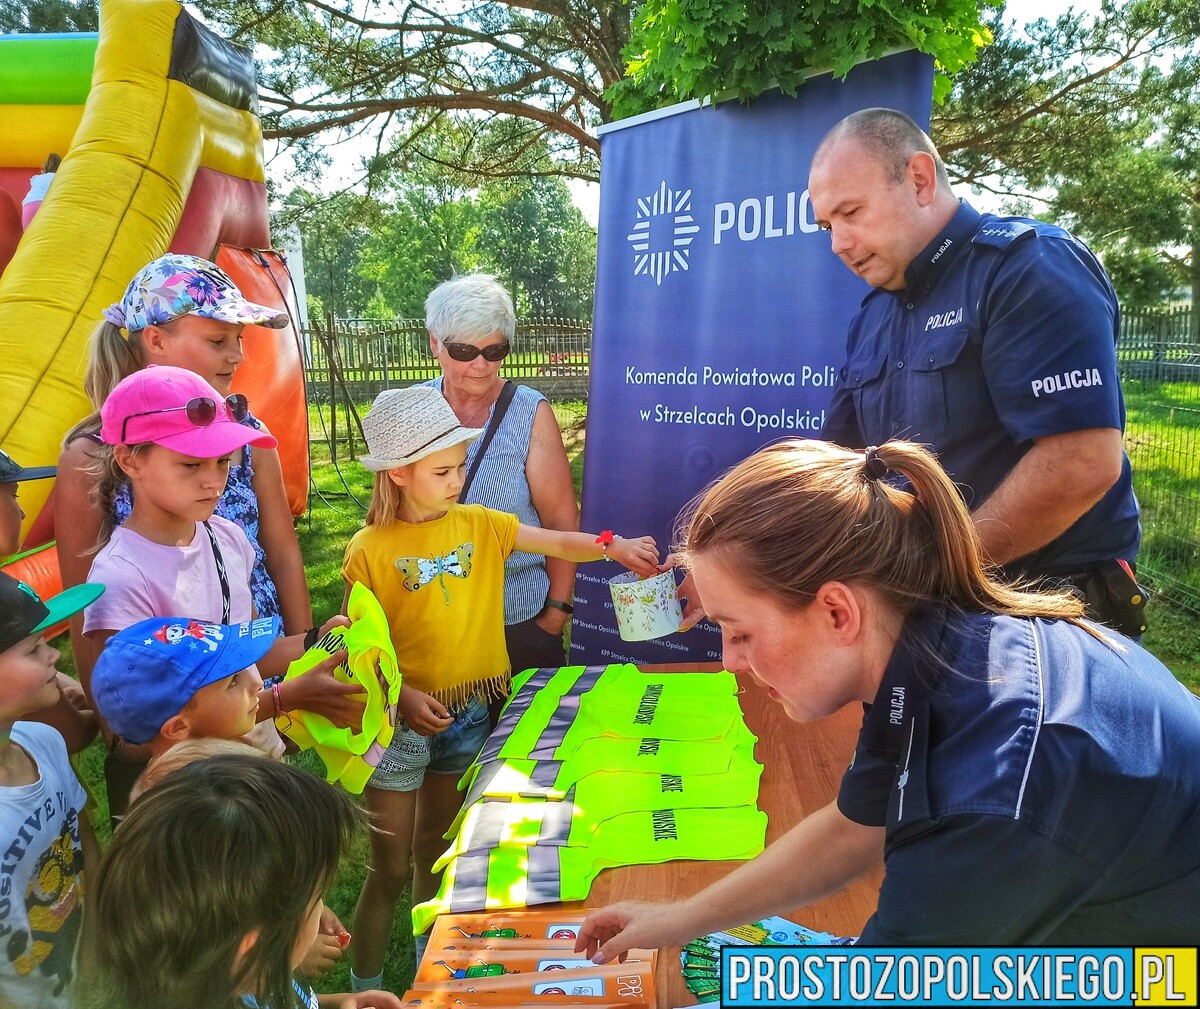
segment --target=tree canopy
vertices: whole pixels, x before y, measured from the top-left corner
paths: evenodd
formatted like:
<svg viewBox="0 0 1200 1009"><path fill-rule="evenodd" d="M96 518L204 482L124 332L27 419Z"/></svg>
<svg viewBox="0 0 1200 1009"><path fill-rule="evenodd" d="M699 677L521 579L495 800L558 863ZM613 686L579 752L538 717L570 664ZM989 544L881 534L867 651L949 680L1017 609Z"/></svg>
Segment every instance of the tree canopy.
<svg viewBox="0 0 1200 1009"><path fill-rule="evenodd" d="M486 261L496 270L506 248L587 250L587 230L561 219L546 235L529 236L528 217L539 207L539 230L562 208L561 177L598 178L598 124L688 97L753 95L771 84L793 92L813 65L844 73L853 62L907 44L932 53L954 88L934 112L932 131L954 179L1066 223L1102 254L1126 303L1150 303L1183 288L1200 289L1200 128L1196 111L1200 96L1200 0L1103 0L1099 15L1073 12L1017 30L984 0L811 0L793 5L771 0L549 0L458 2L454 0L364 0L353 7L328 0L197 0L198 9L217 30L256 49L265 136L288 146L309 189L320 189L324 147L358 138L368 202L381 193L363 237L362 281L390 306L413 305L417 288L445 270ZM0 29L11 31L94 30L95 0L0 0ZM509 263L506 276L535 303L581 303L578 284L560 275L535 281ZM399 245L408 250L404 271L387 260ZM306 213L333 205L324 195Z"/></svg>
<svg viewBox="0 0 1200 1009"><path fill-rule="evenodd" d="M457 273L482 270L496 274L512 295L519 314L547 317L590 317L596 254L596 232L575 208L563 180L547 177L495 180L477 189L469 188L444 169L421 166L401 180L370 196L345 193L325 199L301 188L287 195L276 223L296 223L302 236L311 310L343 317L420 318L424 313L424 298L437 283Z"/></svg>
<svg viewBox="0 0 1200 1009"><path fill-rule="evenodd" d="M746 100L773 86L793 95L813 70L832 70L836 77L844 77L856 63L880 57L891 49L913 47L936 58L935 100L940 100L950 92L952 76L974 60L979 49L989 43L992 35L980 16L980 7L999 6L1000 0L924 0L883 3L818 0L790 4L758 0L708 0L702 4L680 0L642 0L633 19L630 43L625 50L628 76L608 91L620 117L689 98L732 97Z"/></svg>
<svg viewBox="0 0 1200 1009"><path fill-rule="evenodd" d="M95 32L98 28L98 8L96 0L0 0L0 33L48 33Z"/></svg>
<svg viewBox="0 0 1200 1009"><path fill-rule="evenodd" d="M213 26L236 41L261 46L260 91L265 136L307 148L315 136L369 134L379 160L429 153L424 142L431 129L448 119L454 121L460 141L452 155L454 166L482 178L554 174L590 180L598 179L598 124L684 99L730 92L746 99L774 83L793 93L811 66L829 66L844 75L855 62L910 44L933 55L947 74L960 70L989 39L976 0L813 0L797 5L768 0L710 0L700 4L673 0L533 0L463 4L445 0L369 0L353 7L319 0L198 0L197 5ZM949 91L949 79L941 76L938 89Z"/></svg>
<svg viewBox="0 0 1200 1009"><path fill-rule="evenodd" d="M1009 199L1015 210L1046 207L1042 215L1071 227L1101 253L1125 304L1153 304L1179 288L1196 286L1197 208L1200 204L1200 125L1197 121L1200 80L1200 58L1194 42L1200 31L1200 0L1105 0L1097 16L1068 12L1054 21L1038 20L1021 31L992 18L995 41L957 80L949 102L934 111L932 131L953 179Z"/></svg>

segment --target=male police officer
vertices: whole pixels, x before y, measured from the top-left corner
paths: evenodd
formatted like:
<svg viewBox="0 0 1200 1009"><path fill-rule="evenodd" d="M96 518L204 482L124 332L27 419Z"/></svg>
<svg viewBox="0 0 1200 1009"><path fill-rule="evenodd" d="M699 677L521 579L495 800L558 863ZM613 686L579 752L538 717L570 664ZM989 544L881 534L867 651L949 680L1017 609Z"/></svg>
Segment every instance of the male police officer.
<svg viewBox="0 0 1200 1009"><path fill-rule="evenodd" d="M1092 615L1134 636L1143 629L1137 586L1120 562L1132 566L1141 534L1128 461L1123 449L1124 406L1116 369L1117 299L1103 268L1084 245L1053 224L982 214L952 194L942 160L929 137L907 116L889 109L867 109L844 118L821 141L811 165L809 192L814 218L831 234L833 250L853 272L873 287L848 331L847 353L822 437L853 448L900 437L930 444L970 507L987 556L1011 574L1069 580L1084 591Z"/></svg>

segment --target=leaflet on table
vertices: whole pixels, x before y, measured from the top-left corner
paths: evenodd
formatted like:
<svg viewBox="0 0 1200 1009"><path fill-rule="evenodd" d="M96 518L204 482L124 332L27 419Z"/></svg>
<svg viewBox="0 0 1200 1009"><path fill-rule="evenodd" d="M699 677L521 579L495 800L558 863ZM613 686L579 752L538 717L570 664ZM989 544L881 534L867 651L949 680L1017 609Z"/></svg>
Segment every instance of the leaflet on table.
<svg viewBox="0 0 1200 1009"><path fill-rule="evenodd" d="M435 919L430 935L429 946L433 948L454 948L457 940L481 938L488 939L494 938L568 940L573 944L580 926L591 911L587 908L569 912L558 910L528 910L490 911L440 915Z"/></svg>
<svg viewBox="0 0 1200 1009"><path fill-rule="evenodd" d="M586 956L567 949L500 949L478 950L434 949L431 945L423 955L414 980L414 987L453 980L489 978L538 972L564 972L572 970L594 971L595 965ZM652 972L656 962L657 951L631 950L625 964L638 962Z"/></svg>
<svg viewBox="0 0 1200 1009"><path fill-rule="evenodd" d="M720 947L726 945L761 946L796 945L847 945L855 940L812 930L777 916L772 917L698 938L684 945L681 950L681 968L685 986L702 1003L719 1001L721 988L720 965Z"/></svg>
<svg viewBox="0 0 1200 1009"><path fill-rule="evenodd" d="M622 1002L655 1003L655 983L652 963L627 961L623 964L592 965L587 967L478 976L429 983L431 987L443 992L489 992L508 993L514 996L537 995L554 996L573 1005L579 996L605 996Z"/></svg>
<svg viewBox="0 0 1200 1009"><path fill-rule="evenodd" d="M419 989L410 989L402 995L402 1006L406 1009L456 1009L460 1007L488 1007L492 1009L526 1009L530 1007L562 1006L568 1003L559 995L538 995L513 993L448 991L437 988ZM569 1005L586 1009L651 1009L651 1003L635 1000L616 1000L603 996L574 995L569 1001Z"/></svg>
<svg viewBox="0 0 1200 1009"><path fill-rule="evenodd" d="M829 933L816 931L777 916L772 916L746 925L713 933L702 938L708 941L709 946L718 950L723 945L848 945L856 941L851 937L838 937Z"/></svg>

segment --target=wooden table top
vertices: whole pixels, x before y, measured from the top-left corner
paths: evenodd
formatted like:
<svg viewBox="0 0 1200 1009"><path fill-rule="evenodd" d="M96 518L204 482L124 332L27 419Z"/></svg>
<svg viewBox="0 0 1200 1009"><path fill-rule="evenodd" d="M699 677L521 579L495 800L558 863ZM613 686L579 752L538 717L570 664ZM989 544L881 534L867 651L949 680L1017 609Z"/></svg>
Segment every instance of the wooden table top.
<svg viewBox="0 0 1200 1009"><path fill-rule="evenodd" d="M754 753L764 769L760 784L759 807L768 815L767 843L774 841L805 816L833 799L851 758L862 715L858 705L852 705L827 718L803 724L792 721L749 676L739 675L740 699L746 723L759 740ZM594 882L588 900L563 907L598 907L624 899L669 900L689 896L732 871L740 861L678 861L649 865L629 865L603 870ZM875 909L883 865L879 869L843 891L787 914L788 918L810 928L839 935L857 935ZM660 1007L688 1006L696 1001L683 984L677 947L661 950L657 973L657 1002ZM716 671L720 665L645 665L646 671Z"/></svg>

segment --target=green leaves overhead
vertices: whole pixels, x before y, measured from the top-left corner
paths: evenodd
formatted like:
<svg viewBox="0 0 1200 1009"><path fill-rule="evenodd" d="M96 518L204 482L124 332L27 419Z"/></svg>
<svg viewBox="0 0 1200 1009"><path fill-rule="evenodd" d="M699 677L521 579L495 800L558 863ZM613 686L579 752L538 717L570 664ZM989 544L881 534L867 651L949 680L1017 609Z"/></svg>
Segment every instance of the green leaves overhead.
<svg viewBox="0 0 1200 1009"><path fill-rule="evenodd" d="M98 8L96 0L0 0L0 33L96 32L98 27Z"/></svg>
<svg viewBox="0 0 1200 1009"><path fill-rule="evenodd" d="M257 47L265 137L304 147L319 135L323 140L369 137L382 160L404 159L428 129L457 129L460 146L452 153L455 165L478 179L550 173L597 179L599 146L594 128L612 117L603 90L622 76L621 50L628 38L629 13L621 1L538 0L528 3L487 2L472 4L431 0L427 4L372 0L354 4L308 0L197 0L203 15L221 33ZM476 146L471 135L486 126L491 147Z"/></svg>
<svg viewBox="0 0 1200 1009"><path fill-rule="evenodd" d="M995 41L957 79L950 101L934 110L933 133L953 178L1006 198L1015 205L1028 205L1077 232L1102 256L1124 303L1135 307L1200 289L1198 210L1200 202L1200 56L1195 43L1200 30L1200 0L1105 0L1097 14L1069 13L1017 29L991 18Z"/></svg>
<svg viewBox="0 0 1200 1009"><path fill-rule="evenodd" d="M629 77L607 91L616 119L689 98L750 98L773 86L793 95L811 72L831 70L843 78L857 62L880 57L892 49L912 46L935 57L938 71L934 94L940 100L950 92L949 76L964 68L992 38L975 0L811 0L801 3L782 3L775 0L645 0L636 6L629 45L625 49Z"/></svg>

